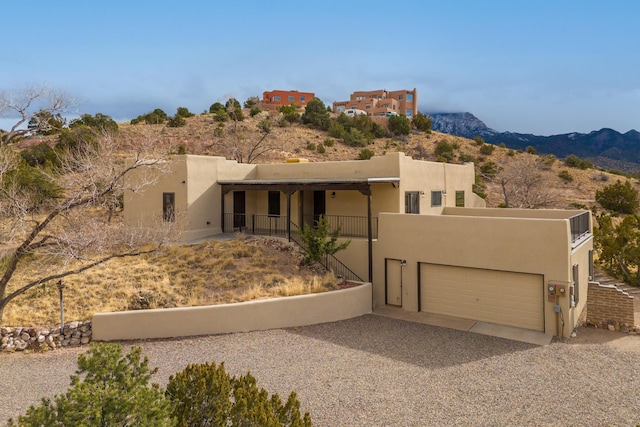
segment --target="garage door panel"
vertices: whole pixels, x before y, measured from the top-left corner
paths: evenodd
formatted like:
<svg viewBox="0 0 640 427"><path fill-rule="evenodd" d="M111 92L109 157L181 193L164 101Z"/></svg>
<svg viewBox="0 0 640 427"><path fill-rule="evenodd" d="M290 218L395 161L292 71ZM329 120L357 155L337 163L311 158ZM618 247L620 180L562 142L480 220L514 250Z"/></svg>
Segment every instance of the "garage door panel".
<svg viewBox="0 0 640 427"><path fill-rule="evenodd" d="M428 264L421 264L421 305L422 311L478 320L536 330L544 331L543 294L543 278L539 275L459 267Z"/></svg>

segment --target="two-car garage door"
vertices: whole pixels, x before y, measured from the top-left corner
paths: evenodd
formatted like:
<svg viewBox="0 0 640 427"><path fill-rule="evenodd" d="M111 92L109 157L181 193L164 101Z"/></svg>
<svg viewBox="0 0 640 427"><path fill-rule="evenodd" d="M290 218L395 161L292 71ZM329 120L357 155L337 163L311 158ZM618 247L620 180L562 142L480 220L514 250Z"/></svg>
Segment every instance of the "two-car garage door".
<svg viewBox="0 0 640 427"><path fill-rule="evenodd" d="M544 331L544 291L543 276L539 275L432 264L420 264L420 293L421 311L477 320L539 331Z"/></svg>

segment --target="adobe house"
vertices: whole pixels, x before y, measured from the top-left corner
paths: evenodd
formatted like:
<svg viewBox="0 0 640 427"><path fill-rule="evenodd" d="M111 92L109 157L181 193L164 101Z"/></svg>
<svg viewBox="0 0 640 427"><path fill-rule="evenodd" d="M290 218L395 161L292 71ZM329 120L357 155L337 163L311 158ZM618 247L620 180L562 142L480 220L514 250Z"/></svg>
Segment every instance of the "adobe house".
<svg viewBox="0 0 640 427"><path fill-rule="evenodd" d="M340 227L341 237L351 239L349 247L327 261L335 273L348 279L370 281L373 285L373 308L389 305L415 312L420 311L471 319L543 332L548 335L568 336L576 325L586 303L588 281L592 273L592 233L590 212L579 210L490 209L472 191L475 175L473 163L459 165L414 160L398 152L362 161L308 163L303 161L274 164L242 164L219 157L175 155L169 165L170 169L142 193L125 192L124 215L129 224L144 223L145 217L162 215L172 221L174 212L187 218L182 240L189 241L225 232L243 231L247 233L274 235L297 241L296 230L304 224L311 225L323 214L333 227Z"/></svg>
<svg viewBox="0 0 640 427"><path fill-rule="evenodd" d="M387 91L386 89L370 91L357 91L352 93L348 101L335 101L332 108L334 112L341 113L351 109L365 111L369 116L380 117L387 117L391 114L398 114L411 118L418 113L418 96L416 88L412 90L405 90Z"/></svg>
<svg viewBox="0 0 640 427"><path fill-rule="evenodd" d="M271 105L276 106L289 105L294 104L302 107L306 106L309 101L314 98L315 94L311 92L300 92L296 90L291 90L287 91L283 90L275 90L271 91L267 91L263 92L263 97L260 103L264 106L269 106Z"/></svg>

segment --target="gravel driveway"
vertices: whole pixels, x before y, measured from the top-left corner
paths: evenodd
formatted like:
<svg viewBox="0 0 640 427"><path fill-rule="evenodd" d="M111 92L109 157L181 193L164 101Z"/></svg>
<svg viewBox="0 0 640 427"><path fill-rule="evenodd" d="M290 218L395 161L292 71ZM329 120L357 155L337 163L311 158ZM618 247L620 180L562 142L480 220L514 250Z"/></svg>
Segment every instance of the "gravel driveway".
<svg viewBox="0 0 640 427"><path fill-rule="evenodd" d="M334 323L290 329L138 343L153 365L160 368L155 380L165 386L169 375L183 369L186 364L210 361L223 362L232 374L241 374L250 370L261 386L285 396L292 390L296 390L304 410L310 411L315 426L432 426L473 425L634 426L640 420L640 337L607 332L603 342L574 340L570 344L556 343L543 347L487 336L370 315ZM19 414L43 395L51 396L66 389L78 355L87 349L75 348L40 354L0 354L0 422Z"/></svg>

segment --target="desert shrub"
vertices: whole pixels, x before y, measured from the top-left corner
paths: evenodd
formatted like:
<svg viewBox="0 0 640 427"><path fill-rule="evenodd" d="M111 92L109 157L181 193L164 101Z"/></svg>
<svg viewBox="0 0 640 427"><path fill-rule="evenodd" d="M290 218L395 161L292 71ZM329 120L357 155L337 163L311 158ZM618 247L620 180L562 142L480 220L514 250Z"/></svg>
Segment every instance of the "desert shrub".
<svg viewBox="0 0 640 427"><path fill-rule="evenodd" d="M203 364L190 364L182 371L170 377L165 394L167 398L172 404L172 414L180 426L259 426L271 427L288 426L306 427L312 425L310 414L300 414L300 403L294 391L290 395L284 405L277 393L270 396L265 388L258 388L256 380L250 373L237 377L231 377L226 371L223 363L218 366L213 362Z"/></svg>
<svg viewBox="0 0 640 427"><path fill-rule="evenodd" d="M414 128L420 131L430 133L432 129L432 119L428 116L419 112L412 118L411 123Z"/></svg>
<svg viewBox="0 0 640 427"><path fill-rule="evenodd" d="M571 182L575 179L573 177L568 170L563 170L558 174L559 178L560 178L567 182Z"/></svg>
<svg viewBox="0 0 640 427"><path fill-rule="evenodd" d="M395 135L409 135L411 128L411 124L408 118L404 116L398 115L391 115L388 120L388 128L391 133Z"/></svg>
<svg viewBox="0 0 640 427"><path fill-rule="evenodd" d="M342 138L345 132L344 128L341 124L336 121L331 121L328 128L328 134L334 138Z"/></svg>
<svg viewBox="0 0 640 427"><path fill-rule="evenodd" d="M349 146L355 147L362 146L367 146L368 142L365 136L362 132L355 128L351 128L349 131L344 133L342 138L344 143Z"/></svg>
<svg viewBox="0 0 640 427"><path fill-rule="evenodd" d="M177 114L173 117L169 118L167 125L169 127L181 127L187 125L186 121L183 116L177 115Z"/></svg>
<svg viewBox="0 0 640 427"><path fill-rule="evenodd" d="M480 136L475 136L474 135L473 140L477 146L481 146L485 144L485 140Z"/></svg>
<svg viewBox="0 0 640 427"><path fill-rule="evenodd" d="M290 122L283 116L281 116L277 123L279 127L284 128L289 126L290 124Z"/></svg>
<svg viewBox="0 0 640 427"><path fill-rule="evenodd" d="M300 114L298 113L297 108L293 105L283 105L278 110L288 122L292 123L296 123L300 121Z"/></svg>
<svg viewBox="0 0 640 427"><path fill-rule="evenodd" d="M488 161L480 165L480 171L482 175L486 177L491 178L495 177L499 171L499 167L496 163L492 161Z"/></svg>
<svg viewBox="0 0 640 427"><path fill-rule="evenodd" d="M474 156L463 152L461 152L458 157L460 161L465 162L475 162L476 160Z"/></svg>
<svg viewBox="0 0 640 427"><path fill-rule="evenodd" d="M250 110L250 114L249 112L250 117L254 117L262 112L262 110L260 108L256 107L252 107Z"/></svg>
<svg viewBox="0 0 640 427"><path fill-rule="evenodd" d="M315 97L306 104L305 111L301 117L302 122L306 124L310 124L317 129L326 130L329 128L330 116L330 107L325 107L324 103L319 98ZM326 109L329 108L329 111Z"/></svg>
<svg viewBox="0 0 640 427"><path fill-rule="evenodd" d="M316 151L320 154L325 154L326 152L325 146L321 144L318 144L317 149Z"/></svg>
<svg viewBox="0 0 640 427"><path fill-rule="evenodd" d="M332 230L325 216L321 215L313 228L307 225L297 232L303 242L303 246L305 253L304 263L310 265L320 261L326 255L333 255L338 252L347 248L350 243L349 239L338 244L338 240L340 233L340 227Z"/></svg>
<svg viewBox="0 0 640 427"><path fill-rule="evenodd" d="M184 144L180 144L178 147L177 154L182 155L186 154L186 148Z"/></svg>
<svg viewBox="0 0 640 427"><path fill-rule="evenodd" d="M334 143L335 142L333 138L326 138L324 141L324 145L327 147L333 147Z"/></svg>
<svg viewBox="0 0 640 427"><path fill-rule="evenodd" d="M358 157L358 160L368 160L372 158L375 154L375 153L373 150L365 148L366 149L361 150Z"/></svg>
<svg viewBox="0 0 640 427"><path fill-rule="evenodd" d="M209 109L209 112L213 114L219 111L224 110L226 113L226 109L225 107L222 103L218 102L212 104Z"/></svg>
<svg viewBox="0 0 640 427"><path fill-rule="evenodd" d="M506 148L506 144L503 142L501 142L498 146L501 148Z"/></svg>
<svg viewBox="0 0 640 427"><path fill-rule="evenodd" d="M195 115L189 111L188 108L184 107L178 107L177 109L176 116L179 116L185 118L193 117Z"/></svg>
<svg viewBox="0 0 640 427"><path fill-rule="evenodd" d="M308 142L307 146L306 147L307 149L312 151L316 150L316 144L312 142Z"/></svg>
<svg viewBox="0 0 640 427"><path fill-rule="evenodd" d="M496 148L495 145L489 144L485 144L480 147L480 153L484 155L491 155L495 149Z"/></svg>
<svg viewBox="0 0 640 427"><path fill-rule="evenodd" d="M26 161L29 166L33 167L47 164L53 166L57 165L59 162L58 158L54 150L45 142L43 142L33 147L24 149L20 153L21 157Z"/></svg>
<svg viewBox="0 0 640 427"><path fill-rule="evenodd" d="M258 106L260 100L259 99L257 96L251 96L244 102L243 107L248 109L252 109Z"/></svg>
<svg viewBox="0 0 640 427"><path fill-rule="evenodd" d="M638 196L638 191L633 187L629 181L622 183L619 179L613 184L606 186L601 190L596 191L595 200L604 208L616 212L626 214L633 214L637 210L639 205Z"/></svg>
<svg viewBox="0 0 640 427"><path fill-rule="evenodd" d="M509 149L507 153L507 155L511 157L515 156L515 151L513 149Z"/></svg>
<svg viewBox="0 0 640 427"><path fill-rule="evenodd" d="M587 160L582 159L572 154L566 156L564 161L565 165L570 167L577 168L583 170L593 168L593 163Z"/></svg>
<svg viewBox="0 0 640 427"><path fill-rule="evenodd" d="M116 134L119 129L118 124L110 116L99 113L97 113L93 116L86 114L82 115L79 119L73 120L69 125L70 128L82 126L87 126L91 128L95 129L100 132L105 132L111 134Z"/></svg>
<svg viewBox="0 0 640 427"><path fill-rule="evenodd" d="M130 426L171 426L175 424L171 414L170 402L156 384L148 385L154 370L149 369L147 358L141 356L141 347L133 347L127 355L123 355L119 344L92 344L88 352L79 356L77 373L71 377L71 384L67 392L52 399L43 398L39 406L31 406L25 415L18 418L18 426L76 426L80 425L103 426L125 425ZM8 426L15 426L10 419Z"/></svg>
<svg viewBox="0 0 640 427"><path fill-rule="evenodd" d="M454 149L453 145L444 140L436 142L436 147L434 152L437 161L442 162L449 162L453 160L455 156L454 153Z"/></svg>
<svg viewBox="0 0 640 427"><path fill-rule="evenodd" d="M537 152L536 148L532 146L527 146L526 148L526 152L530 154L536 154Z"/></svg>

